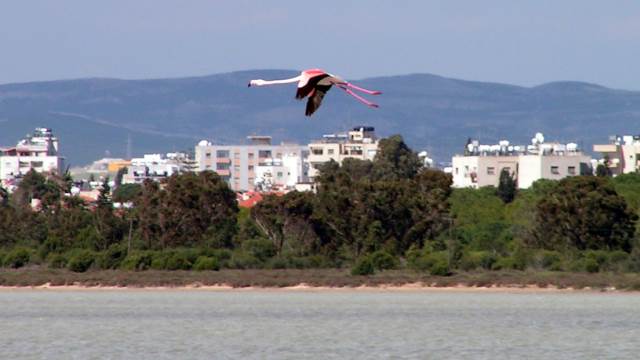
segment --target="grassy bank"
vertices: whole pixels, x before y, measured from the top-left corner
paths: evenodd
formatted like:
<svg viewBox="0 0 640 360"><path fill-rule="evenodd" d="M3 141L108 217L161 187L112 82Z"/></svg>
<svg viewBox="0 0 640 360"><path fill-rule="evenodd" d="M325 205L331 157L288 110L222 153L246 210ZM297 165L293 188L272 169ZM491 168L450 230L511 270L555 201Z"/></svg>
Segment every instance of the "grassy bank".
<svg viewBox="0 0 640 360"><path fill-rule="evenodd" d="M597 289L640 290L640 274L602 273L591 274L583 273L536 271L490 271L457 273L451 276L436 276L405 270L393 270L385 271L369 276L352 276L348 270L331 269L239 270L224 269L220 271L168 271L152 270L144 271L108 270L97 270L80 273L73 272L63 269L51 269L43 267L33 266L24 268L0 270L0 286L39 286L47 284L53 286L76 285L92 287L97 286L117 286L137 288L146 287L177 287L199 285L203 286L226 285L238 288L247 287L263 287L274 288L294 286L302 284L320 287L396 286L419 283L429 286L439 287L458 286L481 287L523 287L532 286L582 289L586 288Z"/></svg>

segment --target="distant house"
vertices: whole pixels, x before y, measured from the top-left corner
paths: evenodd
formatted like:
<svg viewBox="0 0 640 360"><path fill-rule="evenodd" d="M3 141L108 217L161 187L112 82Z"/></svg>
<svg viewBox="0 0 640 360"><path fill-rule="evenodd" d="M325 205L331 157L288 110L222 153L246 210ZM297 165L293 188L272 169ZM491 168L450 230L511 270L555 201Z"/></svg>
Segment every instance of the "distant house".
<svg viewBox="0 0 640 360"><path fill-rule="evenodd" d="M63 166L64 158L59 155L59 143L57 138L53 134L51 129L45 128L36 128L34 132L18 142L15 146L5 147L0 147L0 179L3 185L12 185L23 176L32 170L42 173L60 173Z"/></svg>
<svg viewBox="0 0 640 360"><path fill-rule="evenodd" d="M352 158L364 160L373 160L378 150L378 140L375 134L375 128L368 126L358 126L346 133L340 133L324 135L322 139L312 141L309 145L309 156L308 160L310 165L309 172L309 176L311 180L318 175L318 167L323 164L332 160L340 164L347 158Z"/></svg>
<svg viewBox="0 0 640 360"><path fill-rule="evenodd" d="M592 173L590 156L584 154L575 143L564 144L556 143L545 143L543 134L539 133L532 139L532 144L527 146L511 145L507 140L495 145L480 145L476 139L468 142L464 154L453 156L451 170L454 187L463 188L467 187L476 188L487 186L498 186L500 174L504 169L516 178L519 188L529 188L535 180L544 179L558 180L570 176L583 175Z"/></svg>
<svg viewBox="0 0 640 360"><path fill-rule="evenodd" d="M192 171L193 168L191 159L185 153L167 153L166 155L158 154L146 154L139 158L132 158L122 181L123 184L142 183L146 180L158 181L178 173Z"/></svg>
<svg viewBox="0 0 640 360"><path fill-rule="evenodd" d="M236 191L270 190L272 188L289 188L298 183L307 181L308 173L307 164L305 160L308 154L307 146L283 143L277 145L271 144L271 136L248 136L249 144L239 145L218 145L202 139L195 148L195 158L198 171L214 171Z"/></svg>
<svg viewBox="0 0 640 360"><path fill-rule="evenodd" d="M604 159L607 158L607 165L612 175L616 175L635 172L640 169L640 135L630 135L620 136L616 135L610 137L610 141L609 144L593 144L593 151L601 154L604 158L599 162L604 164Z"/></svg>

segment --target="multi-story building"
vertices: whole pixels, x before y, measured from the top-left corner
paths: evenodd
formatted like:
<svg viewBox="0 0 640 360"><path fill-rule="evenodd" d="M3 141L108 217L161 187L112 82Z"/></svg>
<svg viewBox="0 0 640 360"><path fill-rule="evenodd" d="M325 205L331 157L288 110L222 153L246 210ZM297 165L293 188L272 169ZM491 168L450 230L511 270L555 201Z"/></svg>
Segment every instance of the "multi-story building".
<svg viewBox="0 0 640 360"><path fill-rule="evenodd" d="M182 153L167 153L166 155L158 154L146 154L141 158L132 158L126 172L123 176L123 184L135 183L141 183L148 179L158 181L166 178L178 173L192 171L192 162L186 154Z"/></svg>
<svg viewBox="0 0 640 360"><path fill-rule="evenodd" d="M610 141L609 144L593 144L593 151L600 153L603 157L602 163L604 163L604 158L607 158L607 163L612 175L616 175L635 172L640 169L640 136L637 135L633 136L629 135L621 136L616 135L610 137Z"/></svg>
<svg viewBox="0 0 640 360"><path fill-rule="evenodd" d="M378 140L376 136L374 127L364 126L359 126L346 133L341 133L324 135L322 139L314 141L309 144L309 156L308 160L310 165L309 172L309 176L312 180L318 173L318 166L331 160L341 164L344 159L349 158L354 158L364 160L373 160L378 150Z"/></svg>
<svg viewBox="0 0 640 360"><path fill-rule="evenodd" d="M63 158L59 154L58 146L59 146L58 140L53 134L51 129L43 128L36 128L33 134L29 135L24 139L19 141L16 146L8 147L0 147L0 179L3 183L14 179L18 179L31 170L39 172L50 172L59 173L63 166Z"/></svg>
<svg viewBox="0 0 640 360"><path fill-rule="evenodd" d="M256 183L260 184L264 183L266 173L271 186L279 186L284 187L301 182L306 182L308 174L307 166L304 160L308 155L307 147L296 144L282 143L278 145L272 145L270 136L247 136L249 144L241 145L217 145L205 140L201 141L195 148L196 170L201 171L211 170L219 174L230 186L234 191L253 191L256 187Z"/></svg>
<svg viewBox="0 0 640 360"><path fill-rule="evenodd" d="M592 173L590 156L584 154L575 143L564 144L556 143L545 143L543 135L539 132L532 140L532 144L527 146L511 146L508 141L502 141L496 145L480 145L478 141L470 141L466 146L464 155L457 155L452 158L452 168L453 186L460 188L469 187L498 186L500 174L505 168L517 181L518 187L522 189L530 187L533 182L540 179L547 179L558 180L568 176L584 175Z"/></svg>

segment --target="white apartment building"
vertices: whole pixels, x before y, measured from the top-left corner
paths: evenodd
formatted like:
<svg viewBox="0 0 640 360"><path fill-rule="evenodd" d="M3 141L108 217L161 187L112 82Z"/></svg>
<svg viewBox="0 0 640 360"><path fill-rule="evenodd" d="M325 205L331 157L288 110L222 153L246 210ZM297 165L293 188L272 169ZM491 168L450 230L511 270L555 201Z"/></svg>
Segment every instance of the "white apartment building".
<svg viewBox="0 0 640 360"><path fill-rule="evenodd" d="M58 147L59 145L58 140L53 134L51 129L43 128L36 128L34 132L18 142L16 146L6 147L0 147L0 179L3 183L18 179L23 176L31 170L45 173L50 172L59 173L63 166L63 157L59 156Z"/></svg>
<svg viewBox="0 0 640 360"><path fill-rule="evenodd" d="M481 145L476 141L472 141L467 144L464 155L453 156L451 169L454 187L463 188L468 187L477 188L485 186L498 186L500 174L504 168L515 177L519 188L523 189L531 186L534 181L541 179L558 180L568 176L591 174L591 158L580 151L575 143L564 144L556 143L544 143L544 136L538 132L532 140L532 144L527 146L511 146L507 140L495 145Z"/></svg>
<svg viewBox="0 0 640 360"><path fill-rule="evenodd" d="M616 175L635 172L640 168L640 135L628 135L620 136L616 135L610 137L610 141L609 144L593 144L593 152L599 152L603 157L608 157L609 161L609 169L614 176Z"/></svg>
<svg viewBox="0 0 640 360"><path fill-rule="evenodd" d="M190 163L188 156L183 153L167 153L166 155L158 154L146 154L139 158L132 158L131 163L127 168L127 173L123 175L122 184L142 183L147 179L158 181L171 176L174 174L189 171L191 170L189 165Z"/></svg>
<svg viewBox="0 0 640 360"><path fill-rule="evenodd" d="M286 144L272 145L270 136L248 136L249 145L217 145L205 140L200 141L195 150L196 170L201 171L211 170L219 174L230 186L234 191L252 191L261 186L276 187L291 187L297 183L302 183L308 181L308 166L305 160L308 155L308 147L295 144Z"/></svg>
<svg viewBox="0 0 640 360"><path fill-rule="evenodd" d="M324 135L322 139L314 141L309 144L309 156L308 161L310 165L309 172L309 176L312 180L318 173L318 166L331 160L333 160L340 164L347 158L354 158L364 160L373 160L377 152L379 141L376 136L374 127L364 126L359 126L354 128L346 133L341 133Z"/></svg>

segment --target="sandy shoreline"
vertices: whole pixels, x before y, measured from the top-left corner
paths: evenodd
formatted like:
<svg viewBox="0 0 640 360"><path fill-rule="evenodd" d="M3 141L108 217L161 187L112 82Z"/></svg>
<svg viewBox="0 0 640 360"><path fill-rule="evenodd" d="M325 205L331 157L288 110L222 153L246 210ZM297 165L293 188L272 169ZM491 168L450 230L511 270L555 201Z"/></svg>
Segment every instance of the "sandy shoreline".
<svg viewBox="0 0 640 360"><path fill-rule="evenodd" d="M577 289L569 287L565 288L560 288L553 286L542 287L534 285L522 285L516 284L504 286L470 286L461 284L454 286L437 286L421 283L412 283L401 285L388 285L372 286L364 285L352 287L348 286L339 287L335 286L314 286L303 283L294 286L272 287L251 286L235 287L227 284L205 285L196 283L182 286L89 286L80 284L62 285L53 285L48 283L37 286L0 286L0 291L23 290L70 291L213 291L250 292L254 291L295 292L349 292L354 291L377 292L463 292L486 293L547 293L596 292L601 293L622 292L626 293L637 291L621 290L611 287L599 289L585 288Z"/></svg>

